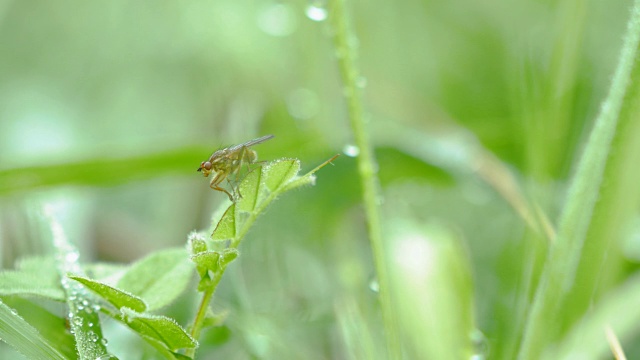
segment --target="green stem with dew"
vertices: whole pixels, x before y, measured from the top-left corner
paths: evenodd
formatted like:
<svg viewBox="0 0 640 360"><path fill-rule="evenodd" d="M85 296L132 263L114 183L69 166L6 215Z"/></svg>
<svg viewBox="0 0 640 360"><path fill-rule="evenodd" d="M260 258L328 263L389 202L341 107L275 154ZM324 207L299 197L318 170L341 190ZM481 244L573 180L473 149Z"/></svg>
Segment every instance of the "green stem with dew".
<svg viewBox="0 0 640 360"><path fill-rule="evenodd" d="M380 290L380 300L383 320L386 332L388 354L390 359L400 359L401 354L396 322L393 311L390 290L390 283L381 232L381 225L378 204L381 197L376 171L377 166L369 136L366 130L361 90L363 83L355 60L356 53L352 43L355 38L354 34L348 26L344 0L328 0L329 18L333 32L333 39L341 78L351 126L354 135L355 145L359 148L360 152L357 159L359 175L363 191L363 197L369 237L372 249Z"/></svg>

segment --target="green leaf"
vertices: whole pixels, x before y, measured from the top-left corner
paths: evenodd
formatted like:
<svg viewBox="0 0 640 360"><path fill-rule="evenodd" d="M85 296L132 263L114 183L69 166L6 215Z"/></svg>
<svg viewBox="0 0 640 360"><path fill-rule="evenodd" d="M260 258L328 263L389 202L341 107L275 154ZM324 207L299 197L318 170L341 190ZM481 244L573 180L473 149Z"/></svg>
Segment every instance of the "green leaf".
<svg viewBox="0 0 640 360"><path fill-rule="evenodd" d="M205 318L202 324L203 328L208 327L215 327L220 326L224 323L228 316L228 311L226 311L219 313L215 314L210 308L207 308L207 314L206 312Z"/></svg>
<svg viewBox="0 0 640 360"><path fill-rule="evenodd" d="M60 285L60 281L56 265L52 257L38 257L23 258L17 264L17 270L0 272L0 295L4 296L11 295L41 297L56 301L65 301L64 293Z"/></svg>
<svg viewBox="0 0 640 360"><path fill-rule="evenodd" d="M13 295L24 296L32 296L41 297L57 301L65 301L64 293L60 287L53 284L46 278L32 274L16 271L4 271L0 273L0 295L3 296Z"/></svg>
<svg viewBox="0 0 640 360"><path fill-rule="evenodd" d="M123 152L123 157L107 156L102 152L97 152L89 155L86 159L59 164L47 162L37 161L20 168L0 169L0 194L5 194L19 192L26 192L32 189L50 186L73 185L103 186L123 183L126 184L135 180L145 179L173 173L185 174L189 171L193 171L192 160L211 150L207 147L189 146L160 152L147 152L135 157Z"/></svg>
<svg viewBox="0 0 640 360"><path fill-rule="evenodd" d="M279 192L283 193L302 186L309 185L314 185L316 178L314 174L319 170L328 164L332 163L340 154L337 154L332 157L304 175L302 176L291 179L290 181L279 188Z"/></svg>
<svg viewBox="0 0 640 360"><path fill-rule="evenodd" d="M300 161L297 159L283 159L272 162L264 167L264 182L268 190L272 192L277 190L297 175L300 169Z"/></svg>
<svg viewBox="0 0 640 360"><path fill-rule="evenodd" d="M190 255L194 255L203 252L207 251L208 247L206 242L204 238L199 232L193 231L188 237L187 248Z"/></svg>
<svg viewBox="0 0 640 360"><path fill-rule="evenodd" d="M259 202L259 198L261 194L262 176L262 165L249 172L239 185L239 198L236 203L240 211L253 212Z"/></svg>
<svg viewBox="0 0 640 360"><path fill-rule="evenodd" d="M424 224L419 220L402 219L391 219L388 237L392 253L388 255L393 261L390 273L392 277L393 294L397 294L396 312L408 353L419 354L418 358L433 359L448 358L455 354L454 358L471 358L474 350L469 336L475 327L473 310L474 306L472 278L468 255L463 244L449 228L437 223ZM439 336L425 338L424 334L439 334Z"/></svg>
<svg viewBox="0 0 640 360"><path fill-rule="evenodd" d="M219 264L220 268L227 268L225 267L239 256L239 252L237 249L233 248L229 248L224 250L223 251L220 255L219 260Z"/></svg>
<svg viewBox="0 0 640 360"><path fill-rule="evenodd" d="M207 252L202 252L195 255L191 256L191 260L199 266L204 268L209 271L216 272L220 269L219 262L220 257L220 253L215 251L205 251Z"/></svg>
<svg viewBox="0 0 640 360"><path fill-rule="evenodd" d="M607 327L613 329L619 338L631 338L637 331L640 318L640 273L637 273L616 289L612 291L575 325L561 343L546 354L546 359L596 359L611 358L611 351L605 333Z"/></svg>
<svg viewBox="0 0 640 360"><path fill-rule="evenodd" d="M45 339L37 330L21 317L12 309L0 301L0 338L15 349L30 359L43 359L64 360L68 359L57 350L56 346Z"/></svg>
<svg viewBox="0 0 640 360"><path fill-rule="evenodd" d="M170 360L191 360L194 358L171 351L167 348L165 344L161 341L147 336L141 336L145 341L156 349L165 359Z"/></svg>
<svg viewBox="0 0 640 360"><path fill-rule="evenodd" d="M144 311L148 308L143 300L134 295L100 282L80 276L70 275L68 277L81 283L88 288L119 309L126 307L134 309L138 311Z"/></svg>
<svg viewBox="0 0 640 360"><path fill-rule="evenodd" d="M87 292L81 281L74 282L72 277L65 275L73 273L78 274L82 271L79 260L80 255L77 249L68 240L61 225L55 218L52 207L44 207L44 215L48 220L52 235L52 242L55 248L58 271L61 277L60 281L65 293L66 301L69 311L68 316L71 330L75 338L76 348L80 359L95 359L109 356L103 340L99 316L97 312L99 306L92 295ZM86 280L85 282L108 294L112 295L113 291L76 274L77 279Z"/></svg>
<svg viewBox="0 0 640 360"><path fill-rule="evenodd" d="M170 304L187 289L189 282L193 275L193 267L188 260L186 250L182 248L173 248L154 253L134 263L117 283L117 287L138 296L143 299L148 304L147 311L152 311L161 308ZM141 310L128 306L140 312Z"/></svg>
<svg viewBox="0 0 640 360"><path fill-rule="evenodd" d="M50 343L55 345L56 350L63 354L66 358L77 358L75 339L71 333L64 328L68 325L68 320L52 313L41 306L34 303L27 299L16 297L8 297L4 299L5 304L13 309L28 323L35 327L41 335Z"/></svg>
<svg viewBox="0 0 640 360"><path fill-rule="evenodd" d="M123 319L128 326L146 339L153 339L160 342L165 345L167 349L174 351L184 348L195 348L197 343L175 320L164 316L153 315L145 313L140 313L126 307L121 309Z"/></svg>
<svg viewBox="0 0 640 360"><path fill-rule="evenodd" d="M234 238L236 235L236 205L232 204L225 212L222 217L218 223L211 236L212 240L225 240Z"/></svg>

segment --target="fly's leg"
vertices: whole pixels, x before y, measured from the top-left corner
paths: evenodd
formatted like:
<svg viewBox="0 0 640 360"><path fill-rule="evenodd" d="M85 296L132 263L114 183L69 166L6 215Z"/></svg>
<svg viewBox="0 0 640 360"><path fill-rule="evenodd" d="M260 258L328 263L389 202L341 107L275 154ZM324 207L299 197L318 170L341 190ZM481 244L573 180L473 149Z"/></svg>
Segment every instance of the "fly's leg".
<svg viewBox="0 0 640 360"><path fill-rule="evenodd" d="M215 190L223 192L227 194L232 202L234 202L233 196L225 189L219 186L219 185L227 176L228 175L222 172L218 172L212 179L210 183L210 187Z"/></svg>

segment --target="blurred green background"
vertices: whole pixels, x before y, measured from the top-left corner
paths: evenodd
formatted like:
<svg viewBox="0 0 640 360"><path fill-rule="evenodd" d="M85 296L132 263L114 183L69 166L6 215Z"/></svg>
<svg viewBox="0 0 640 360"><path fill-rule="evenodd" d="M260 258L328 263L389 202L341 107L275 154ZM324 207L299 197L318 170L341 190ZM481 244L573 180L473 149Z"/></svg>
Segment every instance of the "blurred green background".
<svg viewBox="0 0 640 360"><path fill-rule="evenodd" d="M47 253L47 241L35 230L39 203L52 203L71 240L79 246L86 261L130 262L155 250L184 244L189 231L209 228L211 215L227 197L210 189L196 168L217 148L273 133L275 139L255 147L261 159L297 157L307 171L337 153L355 154L328 24L308 18L309 2L234 0L204 1L5 1L0 1L0 260L9 269L19 256ZM379 163L385 234L395 234L409 223L419 227L436 220L450 229L471 264L475 325L481 334L477 352L491 358L511 358L522 316L523 276L538 272L546 244L529 231L513 207L519 200L536 204L555 223L571 171L612 75L631 1L451 1L349 2L369 126ZM319 172L316 186L288 194L268 208L241 247L242 256L227 273L213 303L214 310L229 310L227 325L205 333L199 355L214 354L221 358L301 358L310 359L382 357L382 325L376 300L375 273L365 229L355 157L343 156ZM114 325L109 348L124 359L153 358L153 351ZM640 261L640 238L625 243L618 270L623 274ZM169 311L185 325L190 320L197 297L191 293ZM514 179L521 185L513 197L498 190ZM364 354L352 342L368 342ZM489 158L495 166L482 168Z"/></svg>

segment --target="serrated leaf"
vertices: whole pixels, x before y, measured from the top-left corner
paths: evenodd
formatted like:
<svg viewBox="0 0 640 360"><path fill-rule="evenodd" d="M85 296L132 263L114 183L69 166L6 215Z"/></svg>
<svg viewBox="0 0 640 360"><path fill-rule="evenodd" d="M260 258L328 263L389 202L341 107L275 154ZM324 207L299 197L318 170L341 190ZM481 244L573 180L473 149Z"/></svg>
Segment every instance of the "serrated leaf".
<svg viewBox="0 0 640 360"><path fill-rule="evenodd" d="M15 349L30 359L55 359L64 360L68 359L56 349L55 344L52 344L46 339L31 325L16 313L9 307L0 301L0 338Z"/></svg>
<svg viewBox="0 0 640 360"><path fill-rule="evenodd" d="M225 212L219 221L211 236L212 240L225 240L234 238L236 234L236 205L232 204Z"/></svg>
<svg viewBox="0 0 640 360"><path fill-rule="evenodd" d="M262 165L249 172L239 185L239 198L236 202L239 211L252 212L257 205L261 194L262 176Z"/></svg>
<svg viewBox="0 0 640 360"><path fill-rule="evenodd" d="M197 346L197 342L173 319L163 316L153 315L146 313L142 313L126 308L121 308L124 322L132 329L140 334L144 338L150 338L161 342L170 350L175 351L184 348L193 348Z"/></svg>
<svg viewBox="0 0 640 360"><path fill-rule="evenodd" d="M118 289L106 284L84 277L73 275L69 275L68 277L81 283L88 288L119 309L126 307L140 311L145 311L148 307L143 300L136 296L125 291Z"/></svg>
<svg viewBox="0 0 640 360"><path fill-rule="evenodd" d="M187 257L187 253L185 249L181 248L173 248L154 253L136 262L131 266L117 283L117 287L138 296L143 299L147 304L147 311L152 311L161 308L170 304L186 290L193 273L193 268Z"/></svg>
<svg viewBox="0 0 640 360"><path fill-rule="evenodd" d="M299 187L307 185L314 185L316 178L314 174L316 172L328 164L332 163L339 155L338 154L327 160L315 168L304 175L290 180L289 182L285 184L280 188L279 192L285 192L293 189Z"/></svg>
<svg viewBox="0 0 640 360"><path fill-rule="evenodd" d="M316 179L315 175L311 174L308 174L301 177L298 177L293 179L280 189L280 192L283 193L294 189L300 187L308 185L315 185L315 181Z"/></svg>
<svg viewBox="0 0 640 360"><path fill-rule="evenodd" d="M228 264L234 260L239 256L239 252L237 249L233 248L229 248L224 250L223 251L220 255L218 262L220 267L225 268Z"/></svg>
<svg viewBox="0 0 640 360"><path fill-rule="evenodd" d="M17 270L0 272L0 295L4 296L8 295L29 296L43 297L55 301L65 301L64 293L60 285L60 281L56 265L54 259L50 257L35 256L21 259L17 262L16 266Z"/></svg>
<svg viewBox="0 0 640 360"><path fill-rule="evenodd" d="M56 301L65 301L65 296L63 291L58 282L52 282L49 276L40 276L35 274L18 271L4 271L0 273L0 296L16 295L19 296L32 296L41 297ZM46 275L57 275L54 269L54 272Z"/></svg>
<svg viewBox="0 0 640 360"><path fill-rule="evenodd" d="M264 182L268 190L272 192L277 190L297 175L300 169L300 162L296 159L284 159L271 162L264 170Z"/></svg>
<svg viewBox="0 0 640 360"><path fill-rule="evenodd" d="M220 269L219 265L220 253L213 251L205 251L207 252L202 252L195 255L191 256L191 260L199 266L204 268L209 271L216 272Z"/></svg>
<svg viewBox="0 0 640 360"><path fill-rule="evenodd" d="M196 238L192 238L188 240L188 244L187 248L190 254L193 255L207 251L207 245L204 239Z"/></svg>

